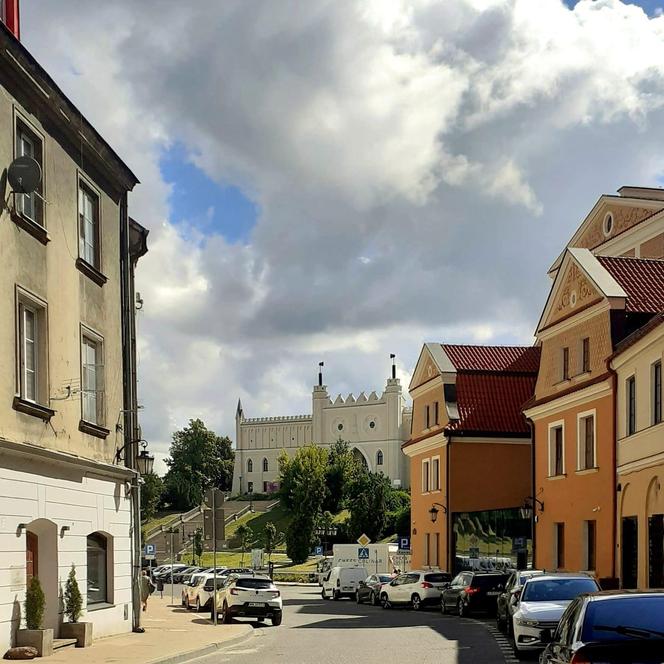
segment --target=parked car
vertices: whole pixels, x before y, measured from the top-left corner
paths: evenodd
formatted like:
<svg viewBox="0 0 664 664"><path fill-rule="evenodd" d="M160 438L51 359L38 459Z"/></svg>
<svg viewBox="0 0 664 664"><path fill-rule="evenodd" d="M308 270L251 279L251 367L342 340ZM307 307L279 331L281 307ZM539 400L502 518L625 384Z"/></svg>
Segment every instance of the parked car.
<svg viewBox="0 0 664 664"><path fill-rule="evenodd" d="M188 566L183 568L179 569L173 573L173 583L179 584L183 582L183 578L185 574L193 572L199 569L195 566Z"/></svg>
<svg viewBox="0 0 664 664"><path fill-rule="evenodd" d="M190 581L190 585L186 586L187 593L185 596L185 606L189 609L194 608L197 612L211 610L211 603L213 591L215 587L214 576L213 574L196 575L196 581L194 586ZM225 581L226 577L218 574L216 582L216 587L220 588Z"/></svg>
<svg viewBox="0 0 664 664"><path fill-rule="evenodd" d="M203 573L203 569L200 567L194 567L189 570L181 574L181 578L180 583L188 583L193 575Z"/></svg>
<svg viewBox="0 0 664 664"><path fill-rule="evenodd" d="M544 648L546 639L542 641L542 634L556 629L563 613L572 601L581 594L599 591L599 585L595 579L585 574L556 573L537 576L528 579L517 596L519 603L513 615L512 642L515 656L519 658L529 652L537 651Z"/></svg>
<svg viewBox="0 0 664 664"><path fill-rule="evenodd" d="M466 571L457 575L448 586L443 590L440 603L442 613L447 613L451 611L456 611L460 617L478 612L484 612L492 615L496 612L497 598L504 589L510 575L503 572L484 572Z"/></svg>
<svg viewBox="0 0 664 664"><path fill-rule="evenodd" d="M551 640L540 657L540 664L570 664L577 662L612 664L661 664L664 651L664 593L660 590L646 591L607 591L578 596L565 611Z"/></svg>
<svg viewBox="0 0 664 664"><path fill-rule="evenodd" d="M203 573L193 574L188 582L183 583L181 594L181 602L183 607L190 609L196 605L196 591L203 580L203 583L207 575Z"/></svg>
<svg viewBox="0 0 664 664"><path fill-rule="evenodd" d="M423 571L416 570L400 574L392 581L381 588L380 598L383 609L398 605L409 605L416 611L428 605L439 605L442 591L449 584L451 577L448 573L437 571Z"/></svg>
<svg viewBox="0 0 664 664"><path fill-rule="evenodd" d="M374 574L367 577L364 581L360 581L355 595L357 604L360 604L366 601L375 606L380 603L380 590L384 585L389 583L395 578L394 575L384 574Z"/></svg>
<svg viewBox="0 0 664 664"><path fill-rule="evenodd" d="M181 570L188 566L182 564L176 563L174 564L169 564L165 565L157 572L152 573L155 580L160 578L166 583L170 583L171 577L171 569L174 576Z"/></svg>
<svg viewBox="0 0 664 664"><path fill-rule="evenodd" d="M344 597L354 597L360 582L364 580L368 575L364 567L341 567L337 566L330 569L323 578L323 584L321 593L322 599L331 599L338 600Z"/></svg>
<svg viewBox="0 0 664 664"><path fill-rule="evenodd" d="M498 629L511 633L512 619L513 614L518 604L517 595L525 582L529 578L543 574L541 570L520 570L512 572L505 586L505 590L497 597L496 621Z"/></svg>
<svg viewBox="0 0 664 664"><path fill-rule="evenodd" d="M260 623L268 617L274 626L280 625L282 621L282 603L281 594L269 577L262 575L232 574L225 577L223 584L215 594L218 616L221 623L230 623L235 616L256 618Z"/></svg>

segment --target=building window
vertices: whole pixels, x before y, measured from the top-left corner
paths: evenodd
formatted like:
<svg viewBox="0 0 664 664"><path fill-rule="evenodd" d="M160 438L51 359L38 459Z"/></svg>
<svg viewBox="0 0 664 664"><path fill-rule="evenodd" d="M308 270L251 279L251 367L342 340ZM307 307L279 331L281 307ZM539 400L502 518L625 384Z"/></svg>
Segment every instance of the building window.
<svg viewBox="0 0 664 664"><path fill-rule="evenodd" d="M662 422L662 362L658 361L652 365L652 424L658 424Z"/></svg>
<svg viewBox="0 0 664 664"><path fill-rule="evenodd" d="M37 161L42 170L42 180L35 191L29 194L17 194L15 198L17 212L22 216L27 218L41 226L44 226L43 209L43 167L42 142L35 133L31 131L21 120L17 120L16 125L16 157L26 156L31 157Z"/></svg>
<svg viewBox="0 0 664 664"><path fill-rule="evenodd" d="M590 339L585 337L582 341L582 360L581 364L582 368L582 373L586 373L590 372Z"/></svg>
<svg viewBox="0 0 664 664"><path fill-rule="evenodd" d="M612 233L613 227L613 217L610 212L605 215L603 222L603 234L607 237Z"/></svg>
<svg viewBox="0 0 664 664"><path fill-rule="evenodd" d="M269 468L269 464L267 458L264 458L262 463L263 471L264 472L268 472Z"/></svg>
<svg viewBox="0 0 664 664"><path fill-rule="evenodd" d="M430 428L430 406L426 404L425 409L425 427L426 429Z"/></svg>
<svg viewBox="0 0 664 664"><path fill-rule="evenodd" d="M567 347L562 348L561 367L561 380L569 380L569 348Z"/></svg>
<svg viewBox="0 0 664 664"><path fill-rule="evenodd" d="M584 554L585 568L586 571L594 571L596 567L596 520L584 521L584 540L585 550Z"/></svg>
<svg viewBox="0 0 664 664"><path fill-rule="evenodd" d="M32 298L22 291L17 289L17 329L18 391L21 399L35 403L44 403L46 399L47 342L46 333L46 305Z"/></svg>
<svg viewBox="0 0 664 664"><path fill-rule="evenodd" d="M432 459L432 471L431 490L436 491L440 490L440 460L437 456Z"/></svg>
<svg viewBox="0 0 664 664"><path fill-rule="evenodd" d="M564 569L565 565L565 530L564 523L554 523L554 565L556 569Z"/></svg>
<svg viewBox="0 0 664 664"><path fill-rule="evenodd" d="M562 424L550 428L549 433L549 475L551 477L564 475L564 429Z"/></svg>
<svg viewBox="0 0 664 664"><path fill-rule="evenodd" d="M431 460L427 459L422 462L422 492L426 493L430 491L430 461Z"/></svg>
<svg viewBox="0 0 664 664"><path fill-rule="evenodd" d="M384 456L382 450L378 450L376 454L376 465L378 466L382 466L384 462Z"/></svg>
<svg viewBox="0 0 664 664"><path fill-rule="evenodd" d="M108 570L108 542L106 537L99 533L94 533L87 536L87 605L108 602L108 580L107 576Z"/></svg>
<svg viewBox="0 0 664 664"><path fill-rule="evenodd" d="M578 420L578 436L579 444L577 468L580 470L596 468L595 447L595 418L593 413L592 415L580 416Z"/></svg>
<svg viewBox="0 0 664 664"><path fill-rule="evenodd" d="M98 270L100 269L100 239L99 208L99 196L89 187L82 182L79 182L79 257L91 266Z"/></svg>
<svg viewBox="0 0 664 664"><path fill-rule="evenodd" d="M248 459L247 462L247 472L249 473L253 472L253 461L252 459Z"/></svg>
<svg viewBox="0 0 664 664"><path fill-rule="evenodd" d="M104 423L103 397L104 393L102 340L84 332L82 336L81 351L81 359L82 365L81 369L82 419L87 422L100 425Z"/></svg>
<svg viewBox="0 0 664 664"><path fill-rule="evenodd" d="M627 435L633 435L636 431L636 402L635 404L636 393L635 376L630 376L626 382L626 406L627 410L626 417Z"/></svg>
<svg viewBox="0 0 664 664"><path fill-rule="evenodd" d="M269 482L265 481L263 483L263 493L265 493L265 494L269 492Z"/></svg>
<svg viewBox="0 0 664 664"><path fill-rule="evenodd" d="M247 489L249 494L253 493L253 486L254 486L252 481L249 481L247 485Z"/></svg>
<svg viewBox="0 0 664 664"><path fill-rule="evenodd" d="M439 425L439 403L437 400L434 404L434 423L435 425Z"/></svg>

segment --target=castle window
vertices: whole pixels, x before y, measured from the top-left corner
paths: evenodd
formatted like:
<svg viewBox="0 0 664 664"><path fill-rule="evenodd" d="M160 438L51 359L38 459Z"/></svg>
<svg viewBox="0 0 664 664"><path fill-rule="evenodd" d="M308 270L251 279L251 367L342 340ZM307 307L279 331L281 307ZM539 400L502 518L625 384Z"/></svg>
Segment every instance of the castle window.
<svg viewBox="0 0 664 664"><path fill-rule="evenodd" d="M376 425L375 421L373 420L369 422L369 427L372 429L374 429Z"/></svg>
<svg viewBox="0 0 664 664"><path fill-rule="evenodd" d="M267 458L264 458L263 461L262 465L263 467L263 472L268 472L269 468L269 464Z"/></svg>
<svg viewBox="0 0 664 664"><path fill-rule="evenodd" d="M252 459L248 459L247 462L247 472L249 473L253 472L253 463Z"/></svg>
<svg viewBox="0 0 664 664"><path fill-rule="evenodd" d="M376 465L378 466L382 466L384 461L384 456L382 450L378 450L376 454Z"/></svg>
<svg viewBox="0 0 664 664"><path fill-rule="evenodd" d="M343 429L343 424L341 423L340 422L337 426L338 431L342 431Z"/></svg>

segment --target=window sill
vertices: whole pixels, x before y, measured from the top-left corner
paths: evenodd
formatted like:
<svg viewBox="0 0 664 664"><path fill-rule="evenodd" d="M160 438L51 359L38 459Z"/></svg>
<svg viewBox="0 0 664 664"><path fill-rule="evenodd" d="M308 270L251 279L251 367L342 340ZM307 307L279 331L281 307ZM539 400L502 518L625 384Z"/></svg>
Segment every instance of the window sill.
<svg viewBox="0 0 664 664"><path fill-rule="evenodd" d="M578 475L586 475L596 473L599 471L599 467L592 467L590 468L578 469L575 474Z"/></svg>
<svg viewBox="0 0 664 664"><path fill-rule="evenodd" d="M94 436L98 438L104 439L110 434L110 430L93 423L84 420L80 420L78 428L82 432Z"/></svg>
<svg viewBox="0 0 664 664"><path fill-rule="evenodd" d="M55 413L55 411L47 407L24 399L18 396L15 396L12 405L14 410L36 417L45 421L45 422L49 421Z"/></svg>
<svg viewBox="0 0 664 664"><path fill-rule="evenodd" d="M107 277L101 273L98 269L91 265L86 261L80 258L76 259L76 265L77 269L101 287L107 282Z"/></svg>
<svg viewBox="0 0 664 664"><path fill-rule="evenodd" d="M547 479L551 481L559 480L564 479L567 477L567 474L559 474L561 475L548 476Z"/></svg>
<svg viewBox="0 0 664 664"><path fill-rule="evenodd" d="M89 604L86 608L86 612L88 613L106 609L116 608L114 604L106 602L98 602L100 603Z"/></svg>
<svg viewBox="0 0 664 664"><path fill-rule="evenodd" d="M45 246L50 241L50 237L45 228L38 223L31 219L16 211L12 211L11 216L12 221L21 229L25 231L36 239Z"/></svg>

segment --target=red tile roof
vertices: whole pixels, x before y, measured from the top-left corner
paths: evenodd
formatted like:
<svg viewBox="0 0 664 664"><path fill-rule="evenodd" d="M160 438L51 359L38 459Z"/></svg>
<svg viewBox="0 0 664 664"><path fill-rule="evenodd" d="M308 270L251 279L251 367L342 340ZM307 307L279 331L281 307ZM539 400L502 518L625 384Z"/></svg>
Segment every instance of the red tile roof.
<svg viewBox="0 0 664 664"><path fill-rule="evenodd" d="M457 404L460 420L448 423L447 430L481 433L503 433L526 434L530 431L521 407L534 395L537 374L513 375L502 375L498 373L461 373L457 374L456 386L457 394Z"/></svg>
<svg viewBox="0 0 664 664"><path fill-rule="evenodd" d="M646 313L656 313L664 311L664 260L654 259L642 259L636 258L596 256L599 262L621 286L627 294L625 309L627 312Z"/></svg>
<svg viewBox="0 0 664 664"><path fill-rule="evenodd" d="M442 344L442 348L458 372L459 371L504 372L521 374L528 373L537 374L540 357L540 347L508 346L482 346L464 345Z"/></svg>

